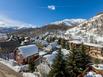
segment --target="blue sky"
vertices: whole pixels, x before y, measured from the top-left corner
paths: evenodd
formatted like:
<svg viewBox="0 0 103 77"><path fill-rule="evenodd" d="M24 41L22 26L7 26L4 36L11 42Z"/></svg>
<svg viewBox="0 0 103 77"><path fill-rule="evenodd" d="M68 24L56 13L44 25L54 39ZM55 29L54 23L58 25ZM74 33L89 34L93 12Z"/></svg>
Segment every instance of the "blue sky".
<svg viewBox="0 0 103 77"><path fill-rule="evenodd" d="M4 19L12 21L19 22L19 23L21 22L30 24L39 25L39 26L42 25L52 22L64 19L71 18L83 18L87 19L91 17L96 15L96 13L101 12L103 11L103 0L0 0L0 19Z"/></svg>

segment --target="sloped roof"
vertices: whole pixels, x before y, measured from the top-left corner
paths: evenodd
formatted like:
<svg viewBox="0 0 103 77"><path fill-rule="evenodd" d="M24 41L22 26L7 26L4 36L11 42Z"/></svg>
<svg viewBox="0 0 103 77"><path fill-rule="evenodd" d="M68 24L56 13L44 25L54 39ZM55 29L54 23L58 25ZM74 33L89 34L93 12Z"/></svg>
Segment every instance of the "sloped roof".
<svg viewBox="0 0 103 77"><path fill-rule="evenodd" d="M103 46L98 44L88 43L84 43L84 45L93 46L94 47L103 48Z"/></svg>
<svg viewBox="0 0 103 77"><path fill-rule="evenodd" d="M34 44L30 45L27 45L18 47L18 50L21 52L19 53L23 55L23 57L27 57L32 55L38 53L38 47Z"/></svg>
<svg viewBox="0 0 103 77"><path fill-rule="evenodd" d="M67 41L70 43L81 44L84 43L82 44L90 46L94 47L103 48L103 46L98 44L90 43L83 42L75 40L71 41Z"/></svg>

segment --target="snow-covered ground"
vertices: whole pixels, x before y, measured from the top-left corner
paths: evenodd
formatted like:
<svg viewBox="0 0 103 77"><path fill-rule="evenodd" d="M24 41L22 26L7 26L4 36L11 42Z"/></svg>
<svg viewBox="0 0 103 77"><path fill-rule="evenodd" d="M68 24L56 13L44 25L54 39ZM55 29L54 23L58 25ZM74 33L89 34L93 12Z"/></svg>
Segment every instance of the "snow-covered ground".
<svg viewBox="0 0 103 77"><path fill-rule="evenodd" d="M94 43L98 44L103 45L103 21L102 23L103 19L103 14L102 14L95 16L87 21L86 21L75 27L71 29L67 30L65 34L69 37L70 37L74 40L79 40L83 42Z"/></svg>
<svg viewBox="0 0 103 77"><path fill-rule="evenodd" d="M15 61L11 59L12 60L5 60L1 58L0 59L0 63L1 63L7 66L13 70L17 72L19 72L21 70L27 70L28 69L26 64L25 66L23 65L17 65ZM23 76L24 77L39 77L37 76L38 74L39 73L34 73L26 72L22 72Z"/></svg>
<svg viewBox="0 0 103 77"><path fill-rule="evenodd" d="M17 63L13 60L5 60L1 58L0 59L0 63L1 63L7 66L13 70L17 72L21 71L20 70L20 66L16 64Z"/></svg>
<svg viewBox="0 0 103 77"><path fill-rule="evenodd" d="M42 72L46 74L50 71L50 67L47 65L50 64L51 65L57 53L57 51L53 51L55 52L52 52L52 54L48 54L44 56L43 57L47 59L47 63L43 62L45 63L39 63L41 64L37 66L37 70L38 68L39 72L29 73L31 72L22 72L23 76L24 77L40 77L40 70L43 70L43 71ZM19 65L16 63L17 62L12 59L8 60L3 60L5 59L0 58L0 63L1 63L7 66L13 70L17 72L24 71L28 70L28 65ZM62 51L64 55L69 54L69 50L64 49L60 50ZM42 50L40 53L41 55L45 54ZM45 70L44 72L44 69L46 69ZM48 69L48 70L47 71L47 69Z"/></svg>
<svg viewBox="0 0 103 77"><path fill-rule="evenodd" d="M46 57L46 59L49 65L50 63L50 66L53 62L53 61L55 58L58 52L57 51L53 51L55 52L52 52L52 54L50 54L43 56L45 59ZM63 49L61 49L61 50L64 56L65 54L65 57L68 53L69 55L69 50Z"/></svg>
<svg viewBox="0 0 103 77"><path fill-rule="evenodd" d="M37 73L37 75L35 75L32 73L23 73L23 77L39 77Z"/></svg>
<svg viewBox="0 0 103 77"><path fill-rule="evenodd" d="M100 74L96 74L95 72L91 71L87 73L84 77L102 77L102 75Z"/></svg>
<svg viewBox="0 0 103 77"><path fill-rule="evenodd" d="M92 67L98 70L102 70L103 72L103 64L95 64L93 65L92 66Z"/></svg>

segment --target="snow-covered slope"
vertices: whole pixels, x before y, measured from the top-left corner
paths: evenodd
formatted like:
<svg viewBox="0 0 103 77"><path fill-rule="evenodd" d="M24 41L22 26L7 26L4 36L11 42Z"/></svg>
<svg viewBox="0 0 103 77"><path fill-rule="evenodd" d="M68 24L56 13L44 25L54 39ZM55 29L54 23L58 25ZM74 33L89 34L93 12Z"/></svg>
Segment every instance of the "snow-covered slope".
<svg viewBox="0 0 103 77"><path fill-rule="evenodd" d="M95 16L87 21L86 21L75 27L69 30L67 30L65 34L69 36L70 38L83 41L85 42L96 43L103 45L103 14L98 14L100 15Z"/></svg>
<svg viewBox="0 0 103 77"><path fill-rule="evenodd" d="M53 24L57 25L61 24L65 24L67 26L76 26L85 21L87 20L85 19L63 19L65 20L57 21L50 24Z"/></svg>
<svg viewBox="0 0 103 77"><path fill-rule="evenodd" d="M32 28L33 28L37 26L30 24L18 21L6 18L2 19L1 17L0 19L0 32L11 32L19 29Z"/></svg>
<svg viewBox="0 0 103 77"><path fill-rule="evenodd" d="M0 18L0 27L6 28L4 27L8 28L12 28L10 27L14 28L18 28L29 27L35 27L35 25L30 24L23 22L19 21L6 18L2 18L4 19Z"/></svg>
<svg viewBox="0 0 103 77"><path fill-rule="evenodd" d="M4 33L13 32L20 29L24 29L31 28L35 28L37 26L33 26L33 25L20 22L15 21L11 20L13 21L8 20L10 21L6 20L0 20L0 33Z"/></svg>

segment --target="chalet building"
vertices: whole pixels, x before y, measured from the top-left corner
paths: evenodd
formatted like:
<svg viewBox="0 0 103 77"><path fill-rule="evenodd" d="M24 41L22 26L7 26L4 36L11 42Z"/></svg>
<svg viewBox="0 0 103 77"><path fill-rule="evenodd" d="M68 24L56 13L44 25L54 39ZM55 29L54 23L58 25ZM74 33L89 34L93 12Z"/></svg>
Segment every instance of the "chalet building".
<svg viewBox="0 0 103 77"><path fill-rule="evenodd" d="M31 44L31 40L30 37L24 37L24 39L25 40L21 41L21 45L27 45Z"/></svg>
<svg viewBox="0 0 103 77"><path fill-rule="evenodd" d="M82 42L83 44L85 48L86 53L89 55L90 55L94 62L95 62L96 59L99 59L102 63L103 61L103 46L96 44L91 43L87 43L78 41L68 41L70 49L75 48L79 48L81 46Z"/></svg>
<svg viewBox="0 0 103 77"><path fill-rule="evenodd" d="M58 45L57 42L58 41L56 41L51 43L46 47L44 49L45 51L50 52L56 50Z"/></svg>
<svg viewBox="0 0 103 77"><path fill-rule="evenodd" d="M39 58L38 47L34 44L30 45L21 46L15 49L14 53L15 59L16 60L18 64L27 64L31 62L31 61L35 61L39 60L40 56Z"/></svg>
<svg viewBox="0 0 103 77"><path fill-rule="evenodd" d="M102 54L103 56L103 46L96 44L88 43L84 43L84 46L87 47L88 50L92 52L94 52L98 54Z"/></svg>
<svg viewBox="0 0 103 77"><path fill-rule="evenodd" d="M90 51L94 51L98 53L103 53L102 50L103 52L103 46L96 44L91 43L87 43L78 41L68 41L70 49L75 48L76 48L80 47L82 43L83 43L84 47L85 45L86 50Z"/></svg>
<svg viewBox="0 0 103 77"><path fill-rule="evenodd" d="M81 46L82 42L78 41L68 41L68 42L70 49L75 48L77 48Z"/></svg>

